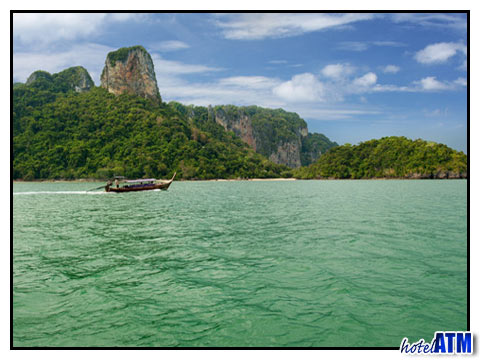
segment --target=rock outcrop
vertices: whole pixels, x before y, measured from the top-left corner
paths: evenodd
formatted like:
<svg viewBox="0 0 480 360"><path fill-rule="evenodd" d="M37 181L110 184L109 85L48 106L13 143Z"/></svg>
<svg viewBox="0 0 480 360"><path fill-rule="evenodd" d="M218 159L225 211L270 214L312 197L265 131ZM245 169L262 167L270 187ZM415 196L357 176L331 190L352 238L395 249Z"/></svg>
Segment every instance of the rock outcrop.
<svg viewBox="0 0 480 360"><path fill-rule="evenodd" d="M66 69L59 73L54 75L59 82L65 82L69 87L75 91L80 93L88 91L94 87L94 83L91 77L88 72L83 66L77 66Z"/></svg>
<svg viewBox="0 0 480 360"><path fill-rule="evenodd" d="M125 93L137 95L149 99L160 102L161 98L158 88L152 59L149 53L141 46L134 46L127 48L122 48L107 55L104 68L101 77L101 86L110 92L117 95Z"/></svg>
<svg viewBox="0 0 480 360"><path fill-rule="evenodd" d="M25 84L26 85L44 89L51 89L55 91L64 92L72 90L79 93L88 91L94 86L94 82L86 69L80 65L75 67L71 67L53 75L45 71L40 70L33 73L29 76Z"/></svg>
<svg viewBox="0 0 480 360"><path fill-rule="evenodd" d="M301 166L301 139L291 141L279 144L276 150L269 156L269 160L275 163L279 164L283 164L292 168L296 168Z"/></svg>
<svg viewBox="0 0 480 360"><path fill-rule="evenodd" d="M236 111L231 114L229 114L225 111L224 107L216 107L215 111L211 106L208 109L211 118L215 119L215 122L223 126L226 131L232 131L255 150L257 150L256 143L253 133L253 129L252 122L251 118L241 111Z"/></svg>
<svg viewBox="0 0 480 360"><path fill-rule="evenodd" d="M39 81L44 80L49 82L53 81L53 77L52 76L49 72L41 70L40 70L33 72L27 79L25 85L31 86L33 84L37 81Z"/></svg>

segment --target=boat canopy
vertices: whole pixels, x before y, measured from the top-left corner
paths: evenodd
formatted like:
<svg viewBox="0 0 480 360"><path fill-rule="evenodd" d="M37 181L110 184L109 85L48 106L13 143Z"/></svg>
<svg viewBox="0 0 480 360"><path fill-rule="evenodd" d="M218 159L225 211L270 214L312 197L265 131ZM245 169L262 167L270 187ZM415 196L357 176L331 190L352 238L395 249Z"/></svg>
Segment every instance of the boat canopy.
<svg viewBox="0 0 480 360"><path fill-rule="evenodd" d="M126 183L138 183L153 182L157 180L155 179L137 179L135 180L125 180Z"/></svg>

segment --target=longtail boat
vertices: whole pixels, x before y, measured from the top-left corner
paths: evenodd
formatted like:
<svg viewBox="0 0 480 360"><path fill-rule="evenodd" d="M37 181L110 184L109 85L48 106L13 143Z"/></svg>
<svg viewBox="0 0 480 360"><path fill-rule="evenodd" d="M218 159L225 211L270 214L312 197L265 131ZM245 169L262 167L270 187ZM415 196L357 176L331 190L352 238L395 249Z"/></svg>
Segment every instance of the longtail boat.
<svg viewBox="0 0 480 360"><path fill-rule="evenodd" d="M176 172L175 172L170 180L164 181L165 180L149 179L123 180L122 179L121 183L117 180L114 186L110 180L105 187L105 192L118 192L116 193L125 192L153 190L159 189L162 190L167 190L175 178Z"/></svg>

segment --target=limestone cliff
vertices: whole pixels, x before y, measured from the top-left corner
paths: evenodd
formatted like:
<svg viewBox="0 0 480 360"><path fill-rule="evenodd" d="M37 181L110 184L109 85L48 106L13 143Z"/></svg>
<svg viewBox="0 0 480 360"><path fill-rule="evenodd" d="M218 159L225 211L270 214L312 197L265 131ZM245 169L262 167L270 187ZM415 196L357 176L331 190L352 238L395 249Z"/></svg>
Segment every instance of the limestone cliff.
<svg viewBox="0 0 480 360"><path fill-rule="evenodd" d="M279 164L283 164L288 166L292 168L296 168L301 166L301 159L300 161L301 153L301 141L294 140L292 141L279 144L276 150L269 156L269 160L275 163Z"/></svg>
<svg viewBox="0 0 480 360"><path fill-rule="evenodd" d="M321 134L309 134L306 122L295 113L285 111L281 109L265 109L257 106L239 107L231 105L208 107L208 117L223 126L225 130L233 132L256 151L278 164L286 165L293 168L308 165L313 162L325 151L329 148L338 145Z"/></svg>
<svg viewBox="0 0 480 360"><path fill-rule="evenodd" d="M222 125L226 131L232 131L255 150L256 150L256 141L253 135L252 119L242 110L243 109L230 106L215 107L215 110L211 106L208 108L210 117L214 119L216 123Z"/></svg>
<svg viewBox="0 0 480 360"><path fill-rule="evenodd" d="M110 92L117 95L125 93L137 95L149 99L160 102L161 98L158 88L152 59L149 53L141 46L134 46L127 48L122 48L107 55L104 68L101 77L101 86Z"/></svg>

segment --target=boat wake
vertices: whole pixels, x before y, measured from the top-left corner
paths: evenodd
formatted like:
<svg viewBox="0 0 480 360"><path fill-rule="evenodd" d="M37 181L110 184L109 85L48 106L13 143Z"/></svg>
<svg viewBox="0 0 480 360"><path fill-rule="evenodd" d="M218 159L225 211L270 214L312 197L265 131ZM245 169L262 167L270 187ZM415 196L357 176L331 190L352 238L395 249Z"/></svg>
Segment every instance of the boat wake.
<svg viewBox="0 0 480 360"><path fill-rule="evenodd" d="M32 195L49 194L53 194L68 195L72 194L93 195L100 195L109 194L103 191L37 191L35 192L14 192L13 194L14 196L23 195Z"/></svg>

